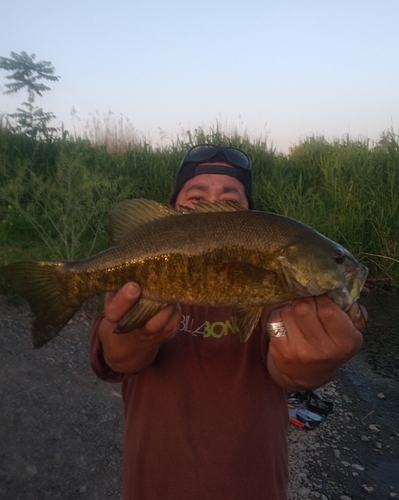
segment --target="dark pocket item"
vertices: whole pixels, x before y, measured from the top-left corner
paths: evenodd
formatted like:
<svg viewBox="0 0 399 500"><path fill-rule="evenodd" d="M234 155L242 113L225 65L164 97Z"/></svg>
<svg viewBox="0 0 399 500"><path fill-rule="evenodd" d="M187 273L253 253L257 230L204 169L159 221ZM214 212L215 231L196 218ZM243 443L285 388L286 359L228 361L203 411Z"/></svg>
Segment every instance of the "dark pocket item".
<svg viewBox="0 0 399 500"><path fill-rule="evenodd" d="M287 392L287 400L290 419L291 423L299 427L306 429L312 429L323 421L329 413L333 412L333 403L328 401L323 400L316 394L312 391L302 391L298 392Z"/></svg>

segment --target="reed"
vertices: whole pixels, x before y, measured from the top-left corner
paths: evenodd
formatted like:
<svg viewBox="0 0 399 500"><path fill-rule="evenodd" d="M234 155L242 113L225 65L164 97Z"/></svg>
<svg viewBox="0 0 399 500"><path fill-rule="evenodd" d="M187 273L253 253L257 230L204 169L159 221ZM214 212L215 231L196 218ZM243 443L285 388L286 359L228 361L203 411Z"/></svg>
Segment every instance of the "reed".
<svg viewBox="0 0 399 500"><path fill-rule="evenodd" d="M34 254L32 258L79 258L98 251L108 245L105 213L116 203L126 198L143 197L166 203L172 190L175 174L185 150L192 145L207 142L240 147L251 156L254 166L254 200L257 208L283 214L301 220L345 246L370 268L373 276L390 277L399 285L399 147L398 136L392 131L386 132L378 145L366 140L352 140L347 136L340 140L327 141L324 137L308 137L291 150L288 155L278 154L267 137L252 138L249 133L217 124L213 127L182 131L177 137L161 136L156 144L133 128L123 117L96 114L81 135L64 133L61 138L46 142L36 141L11 132L4 123L0 123L0 264Z"/></svg>

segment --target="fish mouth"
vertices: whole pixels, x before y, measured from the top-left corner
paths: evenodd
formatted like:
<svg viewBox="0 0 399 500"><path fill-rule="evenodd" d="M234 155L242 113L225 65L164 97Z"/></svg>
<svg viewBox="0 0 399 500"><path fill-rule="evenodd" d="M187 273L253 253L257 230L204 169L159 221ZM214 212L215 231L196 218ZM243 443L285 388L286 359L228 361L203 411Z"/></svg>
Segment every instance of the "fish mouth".
<svg viewBox="0 0 399 500"><path fill-rule="evenodd" d="M347 311L350 309L354 302L358 300L368 275L368 268L361 264L357 268L346 272L345 275L348 279L346 285L327 292L327 296L329 296L342 310Z"/></svg>
<svg viewBox="0 0 399 500"><path fill-rule="evenodd" d="M353 298L357 300L360 296L362 290L366 281L368 274L368 268L361 264L358 268L352 271L347 287L350 294Z"/></svg>

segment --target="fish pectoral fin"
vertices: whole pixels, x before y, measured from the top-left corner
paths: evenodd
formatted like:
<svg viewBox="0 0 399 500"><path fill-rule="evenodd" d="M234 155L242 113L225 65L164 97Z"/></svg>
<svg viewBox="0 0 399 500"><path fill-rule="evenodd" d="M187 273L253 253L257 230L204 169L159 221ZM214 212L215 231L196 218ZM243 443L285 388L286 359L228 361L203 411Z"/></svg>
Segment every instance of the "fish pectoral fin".
<svg viewBox="0 0 399 500"><path fill-rule="evenodd" d="M270 288L275 286L278 279L277 275L274 271L265 269L265 268L252 263L235 261L227 262L229 261L220 263L220 273L225 275L230 283L240 286L249 286L252 288L266 287Z"/></svg>
<svg viewBox="0 0 399 500"><path fill-rule="evenodd" d="M247 341L250 337L261 316L262 310L264 308L257 306L247 306L243 307L235 307L235 314L236 320L240 335L241 341L243 342Z"/></svg>
<svg viewBox="0 0 399 500"><path fill-rule="evenodd" d="M114 333L126 333L138 328L142 326L151 318L162 309L166 306L166 303L160 303L152 301L145 299L140 299L140 301L131 308L123 317L118 323Z"/></svg>

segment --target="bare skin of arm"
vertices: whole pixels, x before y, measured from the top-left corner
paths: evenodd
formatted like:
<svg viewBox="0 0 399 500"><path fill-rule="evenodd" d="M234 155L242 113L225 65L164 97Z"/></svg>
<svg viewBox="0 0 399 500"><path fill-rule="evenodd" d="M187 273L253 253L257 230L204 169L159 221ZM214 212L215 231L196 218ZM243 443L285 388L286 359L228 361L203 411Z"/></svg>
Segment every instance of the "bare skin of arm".
<svg viewBox="0 0 399 500"><path fill-rule="evenodd" d="M140 287L134 283L126 283L117 293L107 293L104 308L104 316L98 328L98 335L103 348L103 353L106 363L116 372L129 374L139 372L150 364L155 357L161 344L171 339L176 334L181 314L180 307L176 305L168 305L152 318L142 327L125 334L117 334L113 333L118 322L140 296Z"/></svg>
<svg viewBox="0 0 399 500"><path fill-rule="evenodd" d="M294 300L291 304L271 313L268 321L282 321L287 331L287 337L271 338L267 356L267 365L270 373L276 382L285 389L292 391L317 388L331 380L339 368L347 361L356 354L362 345L363 339L361 332L364 328L367 317L366 311L355 303L347 314L342 310L326 296L321 296Z"/></svg>

